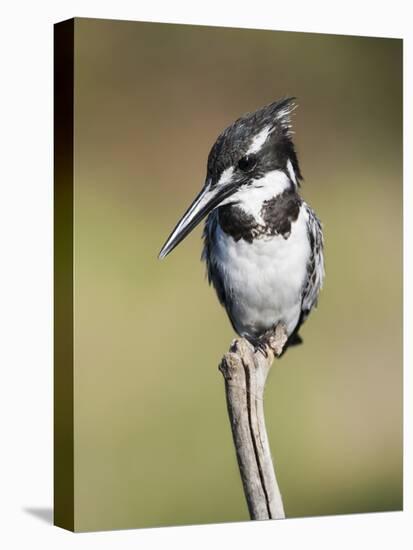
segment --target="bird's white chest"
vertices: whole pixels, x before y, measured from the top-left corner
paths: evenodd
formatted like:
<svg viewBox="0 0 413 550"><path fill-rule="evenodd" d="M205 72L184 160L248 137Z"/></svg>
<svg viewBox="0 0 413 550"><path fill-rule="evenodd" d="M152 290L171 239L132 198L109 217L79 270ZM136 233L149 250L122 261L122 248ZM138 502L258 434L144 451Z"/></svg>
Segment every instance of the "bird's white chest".
<svg viewBox="0 0 413 550"><path fill-rule="evenodd" d="M246 336L255 336L270 328L280 321L286 324L289 335L294 329L300 316L302 291L306 278L310 247L307 231L307 213L302 205L298 217L291 225L291 232L287 239L280 235L258 237L250 243L242 239L236 240L225 232L217 225L213 250L213 260L220 273L226 294L229 298L227 310L238 332Z"/></svg>

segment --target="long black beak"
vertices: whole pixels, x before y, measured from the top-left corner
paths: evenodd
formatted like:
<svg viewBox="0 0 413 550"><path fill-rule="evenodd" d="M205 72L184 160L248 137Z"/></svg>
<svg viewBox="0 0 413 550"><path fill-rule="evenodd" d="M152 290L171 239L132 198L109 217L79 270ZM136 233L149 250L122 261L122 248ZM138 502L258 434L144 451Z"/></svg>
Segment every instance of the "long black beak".
<svg viewBox="0 0 413 550"><path fill-rule="evenodd" d="M199 223L205 217L224 200L235 192L236 188L234 184L229 183L215 187L211 187L210 180L207 183L195 199L176 226L166 241L159 254L159 258L163 260Z"/></svg>

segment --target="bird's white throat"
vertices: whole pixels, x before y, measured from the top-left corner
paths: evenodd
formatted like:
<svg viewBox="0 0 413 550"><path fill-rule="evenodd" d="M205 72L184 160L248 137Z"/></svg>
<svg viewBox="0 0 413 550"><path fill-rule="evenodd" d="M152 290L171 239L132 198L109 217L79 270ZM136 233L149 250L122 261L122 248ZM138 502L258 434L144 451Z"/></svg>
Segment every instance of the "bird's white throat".
<svg viewBox="0 0 413 550"><path fill-rule="evenodd" d="M291 181L285 173L279 170L275 170L267 173L264 177L254 180L251 184L242 187L230 197L221 203L220 206L231 203L236 203L246 213L253 216L257 222L263 224L264 222L262 218L261 211L263 203L282 193L286 190L291 187Z"/></svg>

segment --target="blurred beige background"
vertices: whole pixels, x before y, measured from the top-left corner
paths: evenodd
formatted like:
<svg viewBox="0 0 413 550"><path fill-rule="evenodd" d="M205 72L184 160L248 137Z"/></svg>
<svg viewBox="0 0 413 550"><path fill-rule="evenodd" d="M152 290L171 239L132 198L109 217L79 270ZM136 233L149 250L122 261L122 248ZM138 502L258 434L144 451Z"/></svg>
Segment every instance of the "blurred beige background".
<svg viewBox="0 0 413 550"><path fill-rule="evenodd" d="M290 350L272 369L266 392L266 421L287 517L393 510L402 508L402 44L398 40L114 21L76 19L75 32L75 526L78 531L248 520L229 428L222 379L216 367L234 334L211 288L206 283L201 262L201 227L161 263L156 256L170 231L203 183L208 152L219 132L239 116L285 95L296 95L299 105L294 118L295 139L304 176L303 195L323 220L326 242L326 281L318 309L303 327L304 346Z"/></svg>

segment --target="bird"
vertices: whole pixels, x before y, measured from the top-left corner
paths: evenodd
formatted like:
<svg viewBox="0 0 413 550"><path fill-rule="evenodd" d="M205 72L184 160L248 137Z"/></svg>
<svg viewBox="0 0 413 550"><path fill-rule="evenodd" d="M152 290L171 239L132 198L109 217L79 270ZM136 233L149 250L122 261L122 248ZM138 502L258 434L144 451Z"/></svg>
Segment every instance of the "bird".
<svg viewBox="0 0 413 550"><path fill-rule="evenodd" d="M215 289L219 301L224 307L236 333L265 355L271 333L280 322L286 331L287 343L284 349L303 342L299 333L300 327L316 306L325 275L324 262L324 241L322 225L315 212L299 194L303 180L293 139L292 114L297 106L296 97L284 97L252 112L243 115L220 133L209 153L205 183L166 241L159 254L160 260L165 257L205 218L202 258L205 262L208 280Z"/></svg>

